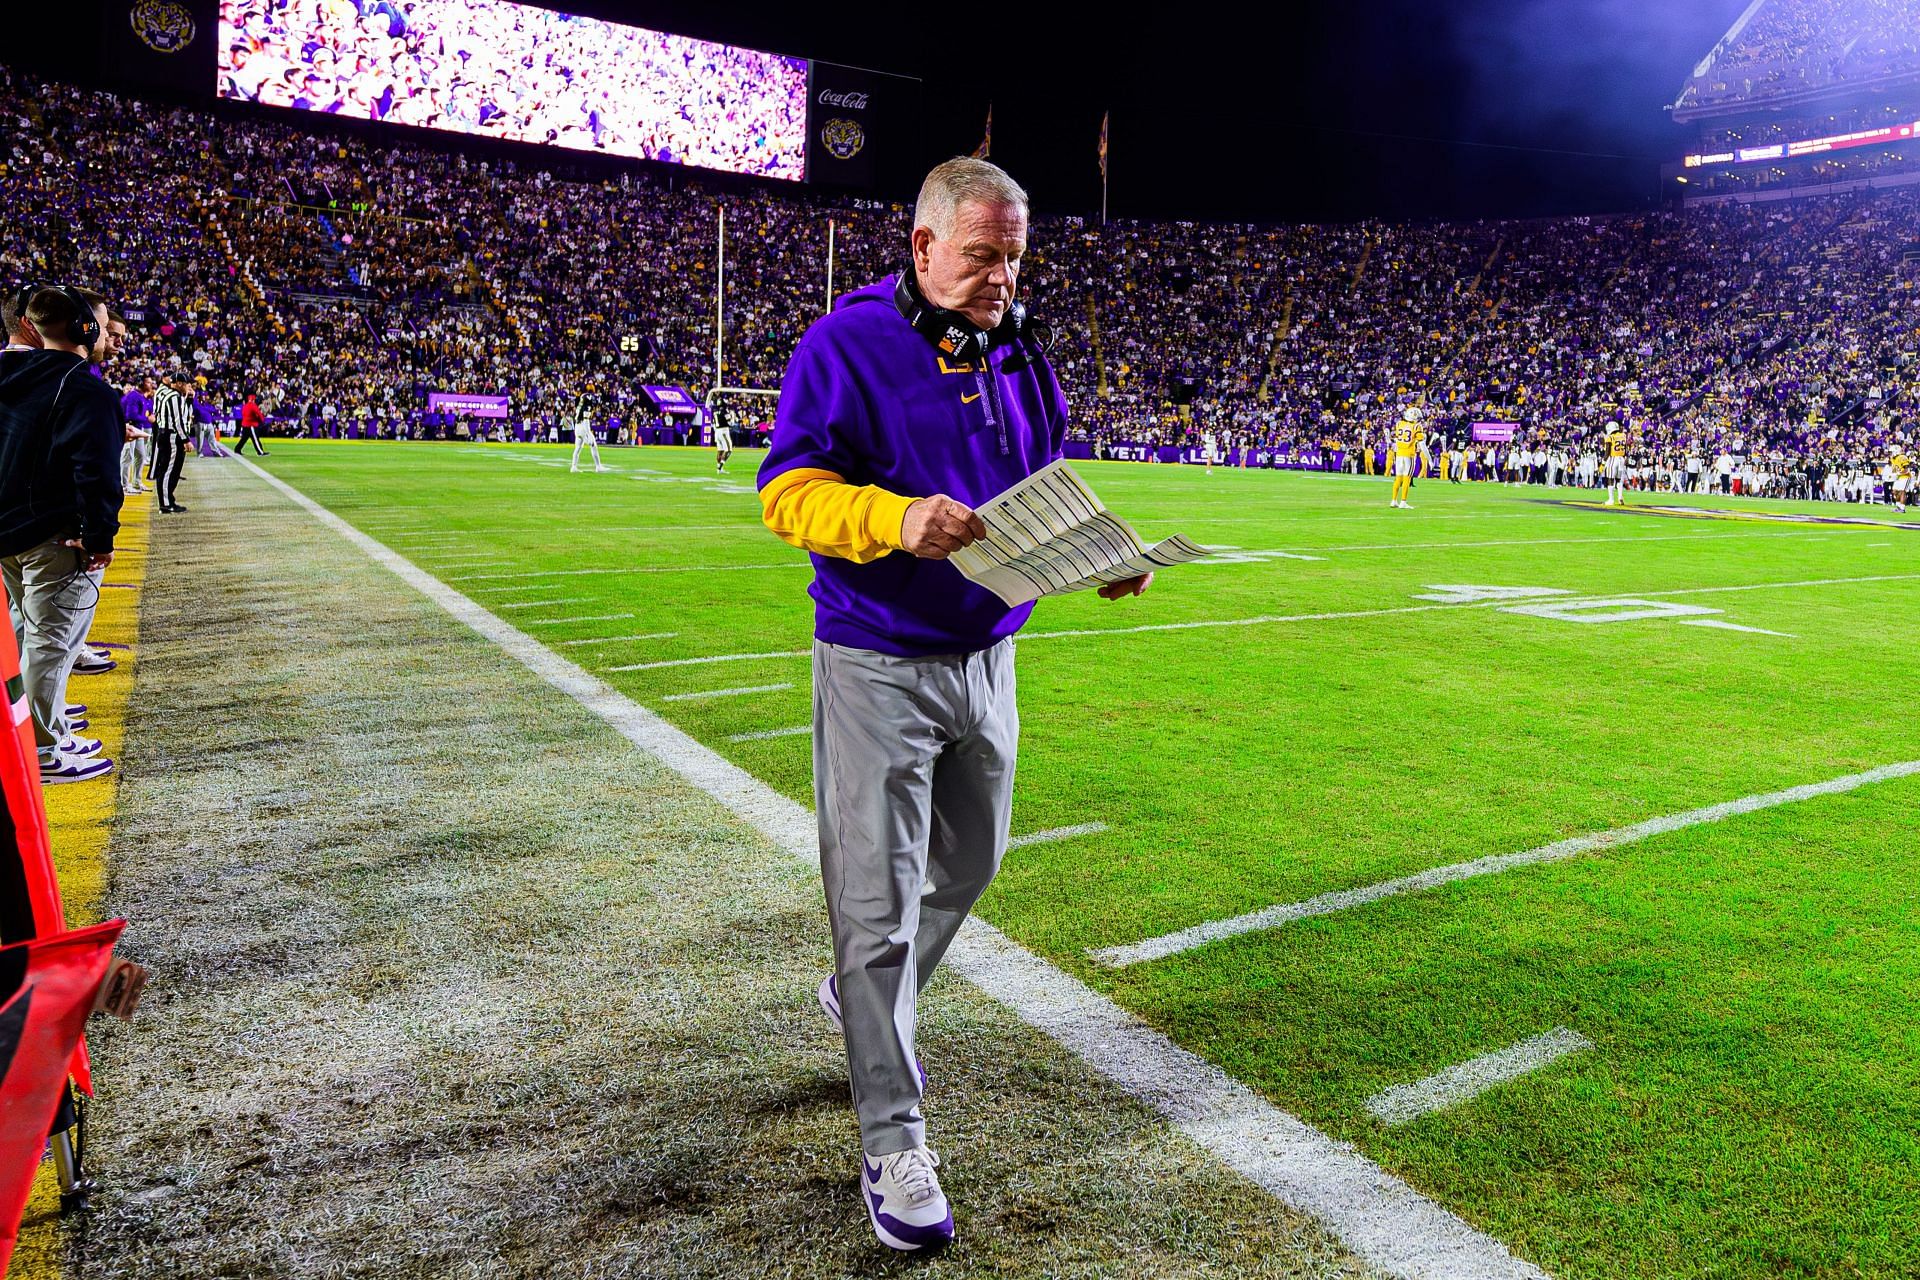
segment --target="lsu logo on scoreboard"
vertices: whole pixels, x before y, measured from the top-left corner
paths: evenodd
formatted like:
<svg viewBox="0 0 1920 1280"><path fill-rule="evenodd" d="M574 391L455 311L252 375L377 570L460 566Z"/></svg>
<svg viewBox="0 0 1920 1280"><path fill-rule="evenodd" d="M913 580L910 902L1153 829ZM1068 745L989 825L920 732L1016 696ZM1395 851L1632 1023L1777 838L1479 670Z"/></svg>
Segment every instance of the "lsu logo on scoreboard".
<svg viewBox="0 0 1920 1280"><path fill-rule="evenodd" d="M826 122L821 131L820 137L822 145L829 154L840 160L851 160L863 149L866 138L863 127L856 121L844 118L835 118Z"/></svg>
<svg viewBox="0 0 1920 1280"><path fill-rule="evenodd" d="M135 0L129 11L130 23L137 37L153 51L165 54L181 52L191 45L196 34L196 24L187 8L174 0Z"/></svg>

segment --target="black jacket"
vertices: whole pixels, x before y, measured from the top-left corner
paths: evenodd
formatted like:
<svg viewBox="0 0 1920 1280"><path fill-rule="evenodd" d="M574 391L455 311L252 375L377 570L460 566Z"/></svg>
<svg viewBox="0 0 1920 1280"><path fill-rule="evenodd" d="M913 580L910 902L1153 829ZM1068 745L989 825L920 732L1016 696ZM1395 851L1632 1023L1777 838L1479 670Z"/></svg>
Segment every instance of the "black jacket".
<svg viewBox="0 0 1920 1280"><path fill-rule="evenodd" d="M50 349L0 351L0 556L17 554L55 538L80 537L87 552L111 553L123 495L118 467L124 435L117 397L108 385L90 373L84 358Z"/></svg>

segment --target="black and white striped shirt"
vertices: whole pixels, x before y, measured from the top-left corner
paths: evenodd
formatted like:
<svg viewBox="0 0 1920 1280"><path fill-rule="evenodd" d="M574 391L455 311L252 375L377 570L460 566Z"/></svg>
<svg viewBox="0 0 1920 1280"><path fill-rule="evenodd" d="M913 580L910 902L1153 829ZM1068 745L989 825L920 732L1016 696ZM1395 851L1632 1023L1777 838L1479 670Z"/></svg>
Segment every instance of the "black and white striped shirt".
<svg viewBox="0 0 1920 1280"><path fill-rule="evenodd" d="M191 434L194 423L193 405L189 397L170 387L162 387L156 397L154 412L155 429L169 432L177 436L185 437Z"/></svg>

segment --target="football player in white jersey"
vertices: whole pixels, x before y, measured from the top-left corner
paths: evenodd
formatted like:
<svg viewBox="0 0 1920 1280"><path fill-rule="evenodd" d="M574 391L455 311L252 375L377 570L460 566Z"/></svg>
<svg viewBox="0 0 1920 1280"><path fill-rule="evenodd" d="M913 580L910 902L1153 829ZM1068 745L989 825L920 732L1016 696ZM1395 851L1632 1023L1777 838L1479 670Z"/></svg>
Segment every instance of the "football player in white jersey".
<svg viewBox="0 0 1920 1280"><path fill-rule="evenodd" d="M584 398L579 404L574 420L574 448L570 470L577 473L580 469L581 452L583 448L591 450L592 470L596 472L606 472L612 469L602 464L598 452L597 438Z"/></svg>
<svg viewBox="0 0 1920 1280"><path fill-rule="evenodd" d="M729 422L722 407L715 406L713 412L713 443L716 454L716 470L718 474L725 474L726 466L733 450L733 444Z"/></svg>

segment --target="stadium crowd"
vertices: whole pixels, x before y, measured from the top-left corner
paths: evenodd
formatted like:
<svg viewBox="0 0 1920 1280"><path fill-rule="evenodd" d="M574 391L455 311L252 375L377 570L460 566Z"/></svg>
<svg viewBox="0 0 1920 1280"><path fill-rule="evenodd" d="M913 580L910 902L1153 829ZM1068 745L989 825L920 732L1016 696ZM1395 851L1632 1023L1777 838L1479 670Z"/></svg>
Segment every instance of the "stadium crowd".
<svg viewBox="0 0 1920 1280"><path fill-rule="evenodd" d="M256 393L274 430L395 437L460 429L423 412L425 389L508 396L512 422L548 439L583 415L607 433L656 420L642 384L776 387L795 340L826 302L827 224L832 221L836 292L893 271L908 227L905 209L787 191L718 192L678 177L579 171L564 154L538 165L166 107L0 73L0 114L11 117L0 218L0 269L10 278L73 278L101 289L134 323L126 376L189 377L223 422ZM1518 422L1525 444L1577 461L1610 422L1631 423L1648 485L1725 452L1750 492L1859 493L1826 478L1871 471L1912 441L1914 274L1903 253L1920 238L1920 195L1898 191L1765 205L1732 204L1672 213L1519 222L1250 225L1037 218L1023 280L1030 307L1055 329L1054 360L1074 406L1076 436L1101 445L1198 445L1205 434L1270 455L1335 450L1363 468L1405 403L1426 405L1437 451L1465 450L1473 422ZM716 384L713 280L722 213L726 221L727 317Z"/></svg>

